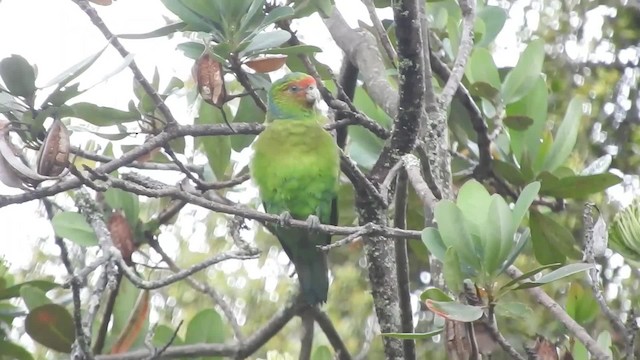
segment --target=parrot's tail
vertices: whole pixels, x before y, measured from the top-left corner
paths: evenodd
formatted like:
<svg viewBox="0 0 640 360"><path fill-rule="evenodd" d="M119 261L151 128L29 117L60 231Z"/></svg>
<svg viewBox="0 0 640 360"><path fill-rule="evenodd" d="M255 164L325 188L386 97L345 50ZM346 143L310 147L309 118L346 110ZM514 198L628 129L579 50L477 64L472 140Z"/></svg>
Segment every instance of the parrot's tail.
<svg viewBox="0 0 640 360"><path fill-rule="evenodd" d="M329 285L327 259L325 253L319 253L312 260L296 264L296 271L298 276L303 297L309 305L313 305L325 303L327 300L328 289Z"/></svg>

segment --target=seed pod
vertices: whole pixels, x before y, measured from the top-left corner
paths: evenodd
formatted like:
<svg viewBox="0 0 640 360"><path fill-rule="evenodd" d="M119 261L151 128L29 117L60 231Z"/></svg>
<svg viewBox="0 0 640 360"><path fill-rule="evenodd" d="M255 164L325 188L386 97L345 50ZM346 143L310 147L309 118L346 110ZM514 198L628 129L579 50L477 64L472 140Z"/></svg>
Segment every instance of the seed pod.
<svg viewBox="0 0 640 360"><path fill-rule="evenodd" d="M108 228L110 232L112 241L114 245L121 253L126 264L131 265L132 263L131 258L132 254L135 250L135 245L131 228L128 222L120 210L113 212L108 223Z"/></svg>
<svg viewBox="0 0 640 360"><path fill-rule="evenodd" d="M245 64L250 68L259 73L266 73L274 71L282 68L286 62L287 56L285 55L274 55L276 56L263 57L251 59L246 61Z"/></svg>
<svg viewBox="0 0 640 360"><path fill-rule="evenodd" d="M0 157L2 157L0 164L2 168L0 171L0 181L11 187L26 189L25 184L34 185L46 180L58 179L58 177L40 175L25 164L21 159L19 150L10 142L9 129L10 122L6 121L0 121Z"/></svg>
<svg viewBox="0 0 640 360"><path fill-rule="evenodd" d="M46 135L38 156L37 165L37 171L40 175L51 176L59 176L67 168L70 152L70 141L69 132L63 123L59 119L55 119L48 131Z"/></svg>
<svg viewBox="0 0 640 360"><path fill-rule="evenodd" d="M207 52L204 52L196 62L193 69L193 75L196 82L199 94L202 96L203 100L212 105L219 107L224 104L226 97L223 68L221 63L217 61Z"/></svg>

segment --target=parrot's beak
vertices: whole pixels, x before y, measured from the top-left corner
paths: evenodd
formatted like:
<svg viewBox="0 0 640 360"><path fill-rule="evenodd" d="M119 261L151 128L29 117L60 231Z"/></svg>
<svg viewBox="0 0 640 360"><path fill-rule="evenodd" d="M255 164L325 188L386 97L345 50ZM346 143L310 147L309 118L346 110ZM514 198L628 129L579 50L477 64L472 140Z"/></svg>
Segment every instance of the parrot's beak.
<svg viewBox="0 0 640 360"><path fill-rule="evenodd" d="M319 101L321 97L320 93L316 86L314 85L309 85L306 90L305 95L307 101L309 105L315 105L317 101Z"/></svg>

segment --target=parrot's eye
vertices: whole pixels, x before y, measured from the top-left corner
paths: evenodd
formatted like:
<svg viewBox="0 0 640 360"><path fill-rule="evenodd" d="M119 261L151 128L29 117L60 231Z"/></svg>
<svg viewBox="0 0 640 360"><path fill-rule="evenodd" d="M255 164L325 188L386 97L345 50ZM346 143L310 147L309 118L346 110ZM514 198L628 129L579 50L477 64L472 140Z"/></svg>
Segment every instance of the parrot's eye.
<svg viewBox="0 0 640 360"><path fill-rule="evenodd" d="M295 85L291 85L289 88L290 91L295 93L296 92L300 91L299 90L299 87Z"/></svg>

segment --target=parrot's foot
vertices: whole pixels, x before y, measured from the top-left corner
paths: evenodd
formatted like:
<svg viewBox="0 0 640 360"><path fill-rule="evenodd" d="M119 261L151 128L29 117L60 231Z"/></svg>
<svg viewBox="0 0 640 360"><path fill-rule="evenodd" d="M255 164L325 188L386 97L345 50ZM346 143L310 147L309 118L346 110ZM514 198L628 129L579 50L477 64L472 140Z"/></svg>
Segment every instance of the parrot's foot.
<svg viewBox="0 0 640 360"><path fill-rule="evenodd" d="M287 210L279 215L278 221L278 225L282 227L285 227L290 225L291 220L293 220L293 218L289 212Z"/></svg>
<svg viewBox="0 0 640 360"><path fill-rule="evenodd" d="M315 215L309 215L306 221L308 228L311 232L318 232L322 224L319 218Z"/></svg>

